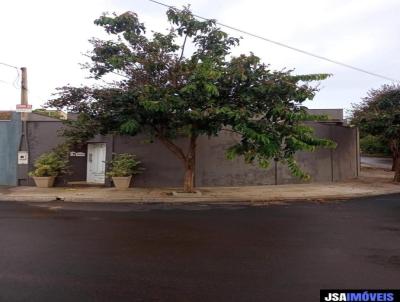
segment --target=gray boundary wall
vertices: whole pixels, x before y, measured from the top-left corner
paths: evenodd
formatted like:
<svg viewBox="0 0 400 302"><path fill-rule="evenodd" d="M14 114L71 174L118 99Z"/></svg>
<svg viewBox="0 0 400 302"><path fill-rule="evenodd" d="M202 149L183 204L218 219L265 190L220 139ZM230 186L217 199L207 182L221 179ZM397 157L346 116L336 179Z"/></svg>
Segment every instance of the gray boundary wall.
<svg viewBox="0 0 400 302"><path fill-rule="evenodd" d="M296 183L300 183L300 180L292 176L284 165L279 163L275 165L273 161L268 169L262 169L257 166L244 163L243 159L227 160L225 154L226 148L234 143L239 138L232 133L225 131L217 138L199 137L196 167L196 186L230 186L253 185L266 185ZM297 159L301 167L310 174L312 182L327 182L354 178L358 176L359 159L358 154L358 134L357 129L336 124L312 122L308 124L313 127L317 136L331 139L338 143L336 150L320 149L314 152L302 152L297 154ZM90 142L103 142L107 144L107 160L111 159L112 153L123 153L127 152L136 154L143 163L146 170L143 174L135 176L134 185L141 187L168 186L174 187L181 186L184 172L181 162L157 140L152 143L147 142L149 137L140 135L135 137L118 136L96 137ZM33 169L33 161L42 153L50 150L58 144L62 142L62 138L58 137L57 132L64 126L58 121L29 121L28 126L28 134L30 150L30 162L29 169ZM71 157L71 166L74 173L59 179L57 185L65 185L69 181L86 181L86 157ZM33 185L32 180L27 177L19 183L25 185ZM86 152L86 146L84 146L73 151ZM184 139L176 142L183 146L187 144ZM109 180L105 185L110 185Z"/></svg>
<svg viewBox="0 0 400 302"><path fill-rule="evenodd" d="M9 186L13 186L17 185L17 152L19 147L21 132L21 122L19 114L13 111L11 121L0 121L0 185Z"/></svg>

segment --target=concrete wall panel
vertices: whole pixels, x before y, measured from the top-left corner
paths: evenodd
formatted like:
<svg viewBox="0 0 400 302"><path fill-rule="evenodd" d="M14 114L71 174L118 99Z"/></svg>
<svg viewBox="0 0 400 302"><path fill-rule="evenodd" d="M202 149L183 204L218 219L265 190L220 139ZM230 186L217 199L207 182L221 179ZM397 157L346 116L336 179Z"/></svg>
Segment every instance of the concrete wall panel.
<svg viewBox="0 0 400 302"><path fill-rule="evenodd" d="M141 174L134 176L134 185L147 187L154 186L181 186L184 174L183 163L169 150L157 140L153 142L148 142L149 138L145 135L139 135L135 137L123 136L116 136L114 140L114 153L134 153L142 163L146 170ZM186 141L182 140L175 142L179 145L184 146Z"/></svg>
<svg viewBox="0 0 400 302"><path fill-rule="evenodd" d="M231 160L226 159L226 149L237 141L238 137L231 132L223 131L219 137L200 137L198 143L195 180L197 186L230 186L275 184L276 179L278 184L297 183L303 182L291 175L285 165L277 163L277 176L275 180L275 165L272 160L269 169L262 169L257 166L244 163L242 157ZM152 143L148 143L148 137L144 135L139 135L135 137L121 136L97 136L89 142L103 142L107 144L107 160L111 159L113 153L135 153L143 163L146 170L143 174L135 176L134 183L138 187L169 186L173 187L182 186L184 171L182 162L169 150L157 140ZM310 123L318 137L331 138L339 144L336 150L320 149L314 152L299 152L296 157L301 167L311 175L311 181L324 182L346 179L356 177L357 173L357 134L356 129L328 123ZM30 169L32 169L33 161L44 152L49 151L64 140L58 136L58 130L63 127L62 122L37 121L28 123L28 129L30 149ZM71 166L74 173L59 180L59 185L64 185L68 180L86 181L86 158L71 157ZM187 140L182 139L175 142L181 146L187 147ZM87 153L86 145L80 150L73 150ZM32 181L28 179L25 184L33 185ZM108 179L106 185L110 184Z"/></svg>
<svg viewBox="0 0 400 302"><path fill-rule="evenodd" d="M337 128L332 129L332 140L337 141L337 147L333 153L333 171L334 181L338 181L344 179L355 178L357 174L357 132L356 128L335 127Z"/></svg>
<svg viewBox="0 0 400 302"><path fill-rule="evenodd" d="M299 152L296 156L297 161L300 165L311 177L310 182L324 182L335 181L354 178L357 176L357 151L357 132L356 128L351 128L333 124L323 123L309 123L314 129L316 136L333 140L337 143L336 149L318 149L314 152ZM303 182L290 174L289 170L285 165L279 164L278 173L278 184L299 183Z"/></svg>
<svg viewBox="0 0 400 302"><path fill-rule="evenodd" d="M20 117L18 113L13 112L12 116L10 121L0 121L0 185L11 186L17 185L17 151L18 151L21 133L21 122Z"/></svg>
<svg viewBox="0 0 400 302"><path fill-rule="evenodd" d="M274 162L271 160L270 167L266 169L258 167L257 164L246 164L241 156L232 160L226 159L226 149L234 144L239 140L238 136L230 132L225 131L218 137L201 137L199 140L196 166L197 170L196 177L197 183L201 186L229 186L252 185L266 185L275 183L274 170Z"/></svg>
<svg viewBox="0 0 400 302"><path fill-rule="evenodd" d="M29 144L29 163L28 170L31 171L34 169L34 161L42 154L50 151L59 144L63 142L63 138L58 136L58 132L63 126L61 122L45 121L27 121L27 129ZM34 185L33 179L25 174L20 180L20 185ZM56 184L65 185L66 183L65 179L58 178Z"/></svg>

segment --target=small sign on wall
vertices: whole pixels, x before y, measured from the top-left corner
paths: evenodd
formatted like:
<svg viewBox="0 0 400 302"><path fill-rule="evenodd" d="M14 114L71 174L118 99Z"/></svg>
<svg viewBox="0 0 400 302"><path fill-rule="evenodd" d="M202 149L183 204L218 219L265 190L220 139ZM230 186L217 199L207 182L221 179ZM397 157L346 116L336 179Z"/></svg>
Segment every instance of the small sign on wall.
<svg viewBox="0 0 400 302"><path fill-rule="evenodd" d="M70 151L70 157L84 157L87 155L83 152L76 152L72 151L71 153Z"/></svg>
<svg viewBox="0 0 400 302"><path fill-rule="evenodd" d="M18 164L28 164L28 152L26 151L18 151Z"/></svg>
<svg viewBox="0 0 400 302"><path fill-rule="evenodd" d="M28 113L32 112L32 105L30 104L17 104L16 107L16 112L24 112Z"/></svg>

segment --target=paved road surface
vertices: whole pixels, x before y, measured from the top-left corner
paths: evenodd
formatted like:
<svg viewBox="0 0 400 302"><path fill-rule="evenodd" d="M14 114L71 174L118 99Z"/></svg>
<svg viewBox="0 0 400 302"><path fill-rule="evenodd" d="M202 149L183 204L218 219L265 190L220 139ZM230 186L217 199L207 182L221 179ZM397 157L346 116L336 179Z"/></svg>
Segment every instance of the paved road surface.
<svg viewBox="0 0 400 302"><path fill-rule="evenodd" d="M391 158L377 157L361 157L361 164L377 168L390 169L392 168L392 160Z"/></svg>
<svg viewBox="0 0 400 302"><path fill-rule="evenodd" d="M400 283L400 195L326 204L306 203L286 206L252 207L169 206L52 204L41 207L12 203L0 202L0 301L58 302L69 301L259 301L319 301L319 288L398 288Z"/></svg>

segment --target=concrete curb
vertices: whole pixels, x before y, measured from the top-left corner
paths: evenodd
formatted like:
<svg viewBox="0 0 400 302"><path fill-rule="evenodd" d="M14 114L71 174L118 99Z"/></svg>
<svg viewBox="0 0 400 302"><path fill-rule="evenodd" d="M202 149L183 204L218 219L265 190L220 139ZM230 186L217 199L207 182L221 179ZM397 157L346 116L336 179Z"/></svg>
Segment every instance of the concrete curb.
<svg viewBox="0 0 400 302"><path fill-rule="evenodd" d="M174 190L179 192L179 188L169 187L141 188L134 188L128 191L119 191L112 188L57 188L43 189L32 187L0 187L0 201L10 201L28 203L79 203L102 204L108 203L135 204L240 204L254 205L295 203L293 202L312 202L319 203L345 200L355 198L379 196L400 193L400 184L392 182L393 173L380 169L364 169L358 179L341 182L336 182L301 184L292 184L272 186L212 187L198 187L202 194L173 194Z"/></svg>
<svg viewBox="0 0 400 302"><path fill-rule="evenodd" d="M35 203L46 203L59 202L82 203L99 204L110 203L121 203L144 204L194 204L198 203L221 204L259 204L305 202L324 203L324 202L341 201L351 199L366 197L382 196L400 193L400 191L387 191L385 192L363 193L344 194L330 195L289 197L287 198L282 197L262 198L238 198L233 196L229 197L207 197L203 196L186 198L188 197L167 197L161 196L157 198L152 197L148 198L143 197L137 198L111 198L75 197L70 196L66 197L60 196L27 196L23 195L19 196L12 196L0 195L0 201L24 202Z"/></svg>

